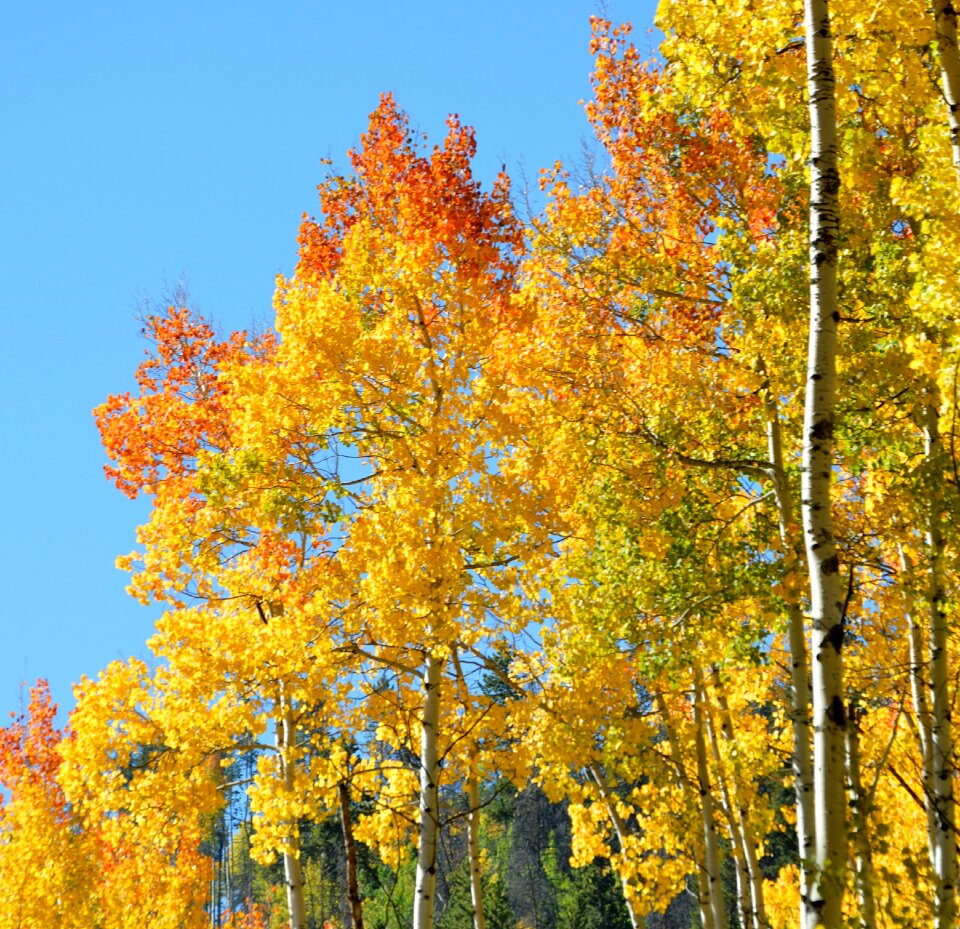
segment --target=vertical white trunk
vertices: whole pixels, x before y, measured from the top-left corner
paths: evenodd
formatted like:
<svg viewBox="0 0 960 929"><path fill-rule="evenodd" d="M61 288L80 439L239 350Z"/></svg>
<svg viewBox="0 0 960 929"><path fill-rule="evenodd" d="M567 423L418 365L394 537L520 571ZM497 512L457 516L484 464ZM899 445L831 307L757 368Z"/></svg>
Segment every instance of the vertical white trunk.
<svg viewBox="0 0 960 929"><path fill-rule="evenodd" d="M747 865L742 833L739 828L725 773L714 725L708 710L705 715L708 735L715 766L720 808L726 822L735 864L736 890L736 902L739 924L744 929L756 929L752 903L752 890Z"/></svg>
<svg viewBox="0 0 960 929"><path fill-rule="evenodd" d="M678 738L670 722L666 704L661 693L657 692L654 696L663 724L670 750L671 759L677 772L677 776L683 790L699 807L699 796L686 772ZM694 856L697 868L698 886L698 903L702 929L719 929L715 922L710 892L710 884L706 862L706 855L702 838L694 841Z"/></svg>
<svg viewBox="0 0 960 929"><path fill-rule="evenodd" d="M800 869L801 909L800 919L803 929L812 929L815 925L814 912L807 906L812 894L813 869L809 866L815 855L815 826L812 752L811 747L810 714L811 701L807 644L802 611L797 603L786 603L788 623L788 638L791 657L791 684L792 760ZM798 555L793 548L792 529L796 524L793 501L785 469L777 400L768 384L765 396L768 444L774 490L778 511L779 532L786 562L789 566Z"/></svg>
<svg viewBox="0 0 960 929"><path fill-rule="evenodd" d="M290 837L283 853L284 878L290 929L307 929L307 921L303 878L299 856L299 827L297 823L289 823ZM279 706L279 712L276 722L276 744L284 787L289 794L294 790L296 727L292 709L281 687Z"/></svg>
<svg viewBox="0 0 960 929"><path fill-rule="evenodd" d="M763 886L763 877L760 867L756 841L746 817L747 805L736 771L732 776L732 799L734 815L739 833L750 893L752 922L754 929L766 929L767 923ZM730 744L736 744L732 718L722 684L718 667L714 666L712 674L724 737ZM718 757L718 770L723 770L719 758L719 752L716 743L714 749ZM711 735L715 744L715 736Z"/></svg>
<svg viewBox="0 0 960 929"><path fill-rule="evenodd" d="M434 920L437 868L437 852L439 837L439 775L438 734L440 718L440 699L442 663L433 653L427 652L424 671L424 703L421 720L422 726L420 769L419 831L413 922L413 929L432 929Z"/></svg>
<svg viewBox="0 0 960 929"><path fill-rule="evenodd" d="M843 642L843 595L834 537L831 500L838 319L837 278L840 179L837 163L835 95L830 18L827 0L804 0L811 144L810 247L810 320L802 463L802 508L812 611L815 845L814 863L816 872L808 908L816 924L831 929L840 929L847 851L844 816L845 717L841 653Z"/></svg>
<svg viewBox="0 0 960 929"><path fill-rule="evenodd" d="M745 864L735 849L734 853L735 861L735 874L736 908L737 918L740 926L744 926L750 929L753 925L753 918L750 909L750 887Z"/></svg>
<svg viewBox="0 0 960 929"><path fill-rule="evenodd" d="M479 779L475 759L473 759L467 782L469 810L468 829L468 839L472 920L474 929L485 929L485 921L482 892L482 877L480 847L480 806Z"/></svg>
<svg viewBox="0 0 960 929"><path fill-rule="evenodd" d="M943 451L939 428L939 397L935 387L925 407L925 454L927 469L927 524L926 541L928 564L928 602L930 630L930 703L932 716L931 739L933 774L933 802L935 818L934 867L936 878L936 926L940 929L955 929L957 918L957 855L953 785L954 767L948 657L948 623L945 608L946 593L943 566L944 549L942 484L943 478Z"/></svg>
<svg viewBox="0 0 960 929"><path fill-rule="evenodd" d="M702 678L699 669L695 669L694 711L695 737L701 816L705 854L704 858L709 897L714 926L718 929L727 929L727 916L723 898L720 870L720 854L714 817L712 787L710 781L705 739L704 700L704 690Z"/></svg>
<svg viewBox="0 0 960 929"><path fill-rule="evenodd" d="M874 874L872 864L869 828L869 799L864 792L860 770L860 759L858 721L856 714L851 710L846 729L848 786L852 837L855 850L855 885L859 902L859 922L862 929L876 929L876 909L874 893Z"/></svg>
<svg viewBox="0 0 960 929"><path fill-rule="evenodd" d="M627 826L617 810L616 799L612 794L607 781L598 763L594 762L590 766L589 770L598 788L601 798L605 805L616 835L620 851L624 853L626 849ZM629 917L633 929L640 929L643 922L630 892L626 879L621 874L621 882L623 894Z"/></svg>
<svg viewBox="0 0 960 929"><path fill-rule="evenodd" d="M947 104L954 167L960 172L960 53L957 42L957 13L952 0L933 0L933 9L935 20L939 58L944 97Z"/></svg>
<svg viewBox="0 0 960 929"><path fill-rule="evenodd" d="M948 642L943 571L944 546L942 506L943 452L939 428L939 394L933 387L925 412L925 435L929 505L927 533L929 567L931 728L934 822L933 862L936 879L936 926L941 929L955 926L957 921L957 888L958 866L956 842L955 805L953 793L953 748L947 653ZM932 0L943 92L947 108L954 168L960 173L960 50L958 46L957 13L952 0Z"/></svg>

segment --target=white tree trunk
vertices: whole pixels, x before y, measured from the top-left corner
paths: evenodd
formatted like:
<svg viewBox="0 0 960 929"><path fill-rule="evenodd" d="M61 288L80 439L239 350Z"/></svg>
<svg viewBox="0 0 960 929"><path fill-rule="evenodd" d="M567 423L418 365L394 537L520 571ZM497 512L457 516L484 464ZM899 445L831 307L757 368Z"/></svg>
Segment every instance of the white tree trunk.
<svg viewBox="0 0 960 929"><path fill-rule="evenodd" d="M723 896L720 869L720 854L714 817L712 788L710 780L705 738L704 701L705 694L702 678L699 669L695 669L694 711L695 737L701 816L705 854L704 859L710 906L714 926L718 929L727 929L727 916Z"/></svg>
<svg viewBox="0 0 960 929"><path fill-rule="evenodd" d="M807 905L816 924L831 929L840 929L847 852L844 791L845 729L841 650L843 643L843 595L833 531L831 496L838 321L837 276L839 220L839 179L831 31L828 0L804 0L811 141L810 252L810 325L802 461L802 514L809 575L812 618L815 830L814 885Z"/></svg>
<svg viewBox="0 0 960 929"><path fill-rule="evenodd" d="M590 766L590 772L598 788L601 798L605 805L616 835L620 851L624 853L626 849L627 825L619 814L616 804L616 797L612 794L607 781L598 763L594 761ZM640 929L644 922L637 910L636 905L630 893L627 880L621 874L621 884L630 922L633 929Z"/></svg>
<svg viewBox="0 0 960 929"><path fill-rule="evenodd" d="M938 54L941 72L943 94L947 104L954 166L960 171L960 53L957 42L957 13L952 0L933 0L933 5L938 45Z"/></svg>
<svg viewBox="0 0 960 929"><path fill-rule="evenodd" d="M926 406L924 423L928 503L926 541L928 564L928 594L930 649L930 704L932 716L931 739L933 774L933 800L935 824L934 867L936 878L936 926L940 929L955 929L957 918L957 860L955 806L953 789L954 767L948 657L948 622L945 609L946 594L943 567L944 552L942 483L943 479L943 451L939 428L939 397L935 387Z"/></svg>
<svg viewBox="0 0 960 929"><path fill-rule="evenodd" d="M791 681L792 759L800 868L801 908L801 927L813 929L815 920L807 902L811 899L813 870L809 866L815 854L815 826L812 753L811 749L810 710L811 699L809 679L808 652L802 612L797 603L789 601L786 605L788 621L788 637L791 659ZM768 453L771 462L774 491L778 509L779 532L787 565L795 558L791 529L796 525L793 500L786 475L777 402L768 384L765 396L767 421Z"/></svg>
<svg viewBox="0 0 960 929"><path fill-rule="evenodd" d="M437 852L439 837L439 775L438 734L440 718L440 700L442 661L428 650L425 661L424 676L424 703L421 720L422 726L420 765L419 836L414 906L413 929L433 929L437 872Z"/></svg>
<svg viewBox="0 0 960 929"><path fill-rule="evenodd" d="M939 427L939 394L933 387L925 412L925 441L928 472L929 506L927 533L929 566L931 731L931 749L933 774L933 799L935 826L933 848L934 868L936 876L936 926L940 929L955 926L957 921L957 889L958 867L956 840L955 803L953 793L954 766L947 649L948 645L943 568L944 539L943 535L942 470L943 453ZM943 92L947 108L954 168L960 173L960 50L958 46L957 13L952 0L932 0Z"/></svg>
<svg viewBox="0 0 960 929"><path fill-rule="evenodd" d="M687 775L678 738L670 722L666 704L661 693L656 692L654 696L663 724L670 750L670 755L682 788L692 801L699 805L700 796ZM720 929L715 925L714 913L711 900L709 874L706 862L705 848L701 836L694 843L694 857L697 867L698 889L698 903L702 929Z"/></svg>
<svg viewBox="0 0 960 929"><path fill-rule="evenodd" d="M738 825L737 816L728 786L718 740L710 712L705 713L708 735L715 766L720 808L726 822L735 864L736 890L736 902L739 925L745 929L756 929L752 903L752 889L748 871L742 833Z"/></svg>
<svg viewBox="0 0 960 929"><path fill-rule="evenodd" d="M480 806L479 779L475 759L473 759L467 782L469 807L468 834L472 920L474 929L485 929L485 921L482 892L482 877L480 847Z"/></svg>
<svg viewBox="0 0 960 929"><path fill-rule="evenodd" d="M289 823L290 836L283 852L284 877L290 929L307 929L307 921L304 886L299 855L299 824ZM281 687L279 711L276 721L276 745L285 792L291 795L295 787L295 765L296 725L292 709Z"/></svg>
<svg viewBox="0 0 960 929"><path fill-rule="evenodd" d="M732 774L732 798L734 817L739 831L750 892L752 922L754 929L767 929L766 909L763 888L763 877L760 867L756 841L746 817L747 804L736 772ZM721 726L724 737L730 744L735 745L736 741L731 714L720 676L719 668L715 665L712 670L712 678L716 692L716 698L721 717ZM715 743L715 751L717 755L718 770L722 770L718 748ZM711 727L711 738L716 742Z"/></svg>

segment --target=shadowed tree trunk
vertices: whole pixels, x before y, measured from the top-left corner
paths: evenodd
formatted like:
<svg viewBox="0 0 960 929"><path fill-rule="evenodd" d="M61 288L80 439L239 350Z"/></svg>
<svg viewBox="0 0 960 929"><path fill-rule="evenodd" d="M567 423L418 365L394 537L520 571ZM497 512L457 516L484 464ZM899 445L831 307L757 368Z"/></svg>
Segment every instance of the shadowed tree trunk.
<svg viewBox="0 0 960 929"><path fill-rule="evenodd" d="M353 832L350 805L350 792L348 782L344 780L340 782L338 790L344 843L346 870L347 894L353 929L363 929L363 914L358 882L356 847Z"/></svg>

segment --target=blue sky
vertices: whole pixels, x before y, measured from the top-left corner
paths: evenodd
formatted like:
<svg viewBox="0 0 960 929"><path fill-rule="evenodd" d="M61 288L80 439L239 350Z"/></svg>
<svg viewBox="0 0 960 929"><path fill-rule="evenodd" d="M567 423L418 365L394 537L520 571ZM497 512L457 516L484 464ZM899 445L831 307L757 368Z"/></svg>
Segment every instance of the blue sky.
<svg viewBox="0 0 960 929"><path fill-rule="evenodd" d="M128 389L143 351L134 311L138 300L157 298L184 273L196 305L224 331L268 322L275 275L292 271L300 215L315 210L325 156L341 166L383 91L391 90L416 126L438 140L450 111L478 129L477 173L488 182L504 163L518 185L558 158L575 162L589 130L578 101L589 96L589 16L598 10L591 0L449 3L197 2L110 2L7 4L0 18L0 275L0 311L6 347L0 373L3 450L0 461L4 532L0 533L0 713L20 706L20 682L48 676L56 700L71 706L70 684L116 658L142 655L158 611L138 606L124 592L125 576L113 567L115 556L133 549L135 528L147 511L124 497L102 478L103 456L90 411L110 393ZM633 21L644 46L655 3L607 3L610 18Z"/></svg>

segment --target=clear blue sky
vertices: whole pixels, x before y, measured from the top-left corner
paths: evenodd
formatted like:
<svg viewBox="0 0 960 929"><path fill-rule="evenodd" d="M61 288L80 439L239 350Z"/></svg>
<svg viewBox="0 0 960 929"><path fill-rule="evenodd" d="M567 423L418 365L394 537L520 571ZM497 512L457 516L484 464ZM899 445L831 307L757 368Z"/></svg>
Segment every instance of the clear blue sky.
<svg viewBox="0 0 960 929"><path fill-rule="evenodd" d="M482 3L285 2L56 2L6 4L0 25L0 312L6 349L0 368L3 449L0 464L3 523L0 544L0 713L19 707L21 682L45 676L64 709L72 705L70 684L118 657L147 656L146 641L158 612L137 605L124 593L125 577L112 566L116 555L130 551L145 508L126 499L102 478L103 457L90 410L110 393L128 389L143 350L134 313L138 298L157 296L185 272L194 302L224 330L269 322L274 276L292 271L300 215L315 210L323 156L342 166L382 91L391 90L416 126L438 139L450 111L478 129L477 173L487 182L504 163L519 184L521 169L532 179L557 158L575 162L589 130L578 101L589 96L589 16L597 10L592 0L488 0ZM653 1L607 3L610 18L634 21L640 45L653 18Z"/></svg>

